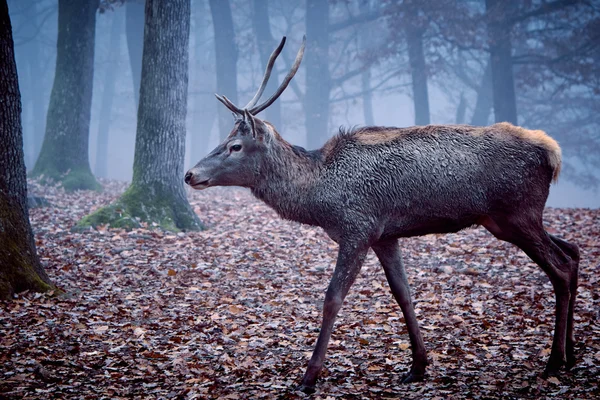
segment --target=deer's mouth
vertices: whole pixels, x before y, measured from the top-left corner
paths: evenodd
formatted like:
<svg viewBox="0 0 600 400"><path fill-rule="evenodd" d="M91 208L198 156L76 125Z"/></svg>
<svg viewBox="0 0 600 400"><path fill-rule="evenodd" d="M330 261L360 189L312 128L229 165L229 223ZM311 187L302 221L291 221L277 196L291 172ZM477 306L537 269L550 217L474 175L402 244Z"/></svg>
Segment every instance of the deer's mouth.
<svg viewBox="0 0 600 400"><path fill-rule="evenodd" d="M210 185L210 179L208 179L203 181L195 183L191 185L193 189L198 190L202 190L208 188Z"/></svg>

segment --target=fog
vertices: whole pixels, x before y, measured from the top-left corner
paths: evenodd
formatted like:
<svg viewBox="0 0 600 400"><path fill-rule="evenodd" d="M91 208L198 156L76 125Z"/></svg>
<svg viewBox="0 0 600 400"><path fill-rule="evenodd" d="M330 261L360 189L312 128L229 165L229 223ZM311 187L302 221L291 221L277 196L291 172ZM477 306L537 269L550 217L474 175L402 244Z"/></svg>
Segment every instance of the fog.
<svg viewBox="0 0 600 400"><path fill-rule="evenodd" d="M494 86L495 94L485 93L485 69L493 46L487 46L485 27L457 22L456 10L437 9L436 2L425 1L416 12L411 2L381 2L361 0L324 2L304 1L268 1L268 15L258 15L258 1L234 0L219 2L192 0L187 123L186 167L191 166L218 144L226 129L222 118L229 118L230 129L234 120L213 95L225 83L231 84L231 76L222 77L220 87L217 76L233 64L237 81L237 93L223 93L241 107L250 100L260 83L264 69L264 59L257 36L268 25L271 50L285 34L287 43L277 64L273 79L279 82L287 72L305 33L307 37L306 56L293 82L279 99L280 114L265 112L260 117L280 121L276 126L284 138L294 144L314 148L336 133L340 126L350 127L370 124L401 127L424 123L447 124L476 122L476 108L482 103L498 104L501 86ZM511 34L516 123L531 129L543 129L559 141L563 150L564 169L558 184L552 186L548 207L599 207L600 125L600 85L597 74L600 61L600 38L586 36L587 30L600 27L600 6L592 4L589 9L573 8L554 13L549 11L530 18L518 19L543 3L533 1L513 6L517 22L507 28ZM135 141L137 112L129 35L134 26L132 3L102 2L96 21L93 93L88 160L96 177L120 180L131 180ZM9 0L23 110L22 114L26 165L29 170L33 167L43 140L46 116L55 71L58 10L57 0ZM217 61L216 42L228 38L215 38L212 3L230 4L237 60ZM573 33L569 55L559 54L563 40L550 34L556 26ZM464 2L473 13L485 12L486 1ZM483 120L485 125L503 120L492 107ZM415 31L422 48L423 68L414 55ZM329 11L312 14L307 13L307 2L310 7L326 7ZM418 20L420 24L411 31L402 22ZM324 38L317 37L319 24L327 26ZM107 150L100 148L103 135L108 135ZM586 62L596 66L590 71L580 66ZM328 49L323 57L323 40L327 41ZM270 96L271 84L263 97Z"/></svg>

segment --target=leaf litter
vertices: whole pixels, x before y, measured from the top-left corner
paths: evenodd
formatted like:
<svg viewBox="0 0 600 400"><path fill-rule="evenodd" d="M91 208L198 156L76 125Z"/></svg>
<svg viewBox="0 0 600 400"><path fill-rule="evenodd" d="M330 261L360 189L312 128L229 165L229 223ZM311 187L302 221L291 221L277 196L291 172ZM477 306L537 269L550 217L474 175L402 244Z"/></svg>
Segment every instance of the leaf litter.
<svg viewBox="0 0 600 400"><path fill-rule="evenodd" d="M123 182L105 181L103 193L82 191L71 194L30 181L30 194L45 197L51 205L30 210L38 252L50 277L67 294L62 296L24 292L11 301L0 303L0 398L117 398L204 399L306 398L296 389L318 335L324 294L335 263L337 246L319 229L279 219L274 212L242 189L217 188L188 194L193 208L211 229L195 233L167 233L150 226L130 231L102 228L74 234L69 229L83 216L112 201L127 187ZM546 229L580 246L581 254L579 293L575 316L578 364L569 372L546 380L540 377L550 352L554 321L554 294L545 274L515 247L497 240L480 227L455 234L426 236L400 240L417 314L430 361L425 382L403 385L398 382L411 363L410 346L402 312L391 296L383 272L371 252L337 319L315 398L396 398L419 399L562 398L590 399L600 397L600 211L587 209L546 209Z"/></svg>

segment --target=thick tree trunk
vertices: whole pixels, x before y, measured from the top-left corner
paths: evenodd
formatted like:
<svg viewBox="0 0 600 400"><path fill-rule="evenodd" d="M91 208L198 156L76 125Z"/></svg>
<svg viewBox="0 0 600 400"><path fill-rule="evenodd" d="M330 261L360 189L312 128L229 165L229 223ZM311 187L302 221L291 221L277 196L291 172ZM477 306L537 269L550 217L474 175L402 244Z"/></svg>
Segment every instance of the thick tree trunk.
<svg viewBox="0 0 600 400"><path fill-rule="evenodd" d="M268 0L253 0L253 8L254 14L253 23L254 31L256 36L260 55L261 65L266 66L268 62L271 53L276 45L271 33L268 6ZM267 120L271 122L280 132L285 131L281 119L281 104L279 99L265 110ZM267 97L276 91L279 85L279 81L275 71L270 78L263 96Z"/></svg>
<svg viewBox="0 0 600 400"><path fill-rule="evenodd" d="M415 116L415 125L426 125L430 123L430 113L428 97L427 77L427 73L423 47L423 29L416 27L407 26L406 30L409 60L411 72L413 97Z"/></svg>
<svg viewBox="0 0 600 400"><path fill-rule="evenodd" d="M13 294L26 290L43 291L54 289L41 265L37 254L28 215L26 174L25 170L21 121L21 106L11 27L6 0L0 0L0 100L0 141L4 149L0 152L0 299L6 300L11 299Z"/></svg>
<svg viewBox="0 0 600 400"><path fill-rule="evenodd" d="M235 104L238 104L237 85L237 65L238 53L235 41L235 36L230 4L229 0L209 0L213 22L215 41L216 67L217 75L217 93L225 96ZM232 129L232 120L231 113L225 106L218 107L220 139L225 139Z"/></svg>
<svg viewBox="0 0 600 400"><path fill-rule="evenodd" d="M40 155L32 172L33 176L40 176L61 182L65 190L88 189L101 189L90 169L88 153L91 104L92 99L95 23L98 0L59 0L59 26L57 48L56 70L47 117L46 132Z"/></svg>
<svg viewBox="0 0 600 400"><path fill-rule="evenodd" d="M306 72L305 117L305 123L307 139L307 147L311 149L320 147L329 136L328 127L331 80L329 70L329 4L328 0L307 0L306 7L306 20L307 50L305 57Z"/></svg>
<svg viewBox="0 0 600 400"><path fill-rule="evenodd" d="M126 23L125 25L128 50L132 76L135 105L137 110L139 103L140 82L141 78L142 60L142 55L144 39L144 10L145 0L128 0L125 5L126 9Z"/></svg>
<svg viewBox="0 0 600 400"><path fill-rule="evenodd" d="M511 29L511 25L507 20L508 4L501 0L486 0L486 6L488 18L488 30L492 72L493 99L495 120L497 122L510 122L517 125L516 99L514 85L514 79L512 57L512 49L510 33Z"/></svg>
<svg viewBox="0 0 600 400"><path fill-rule="evenodd" d="M140 226L139 220L172 231L201 229L202 225L188 203L183 184L185 145L185 124L187 108L188 68L190 17L190 0L147 0L145 11L145 27L140 96L132 183L123 195L114 203L85 218L78 224L78 228L108 224L112 227L134 228Z"/></svg>
<svg viewBox="0 0 600 400"><path fill-rule="evenodd" d="M106 178L108 174L108 149L111 114L117 76L117 72L119 69L120 41L122 29L122 14L118 8L113 13L113 18L109 41L109 55L105 70L104 81L100 112L97 139L96 148L95 171L96 176Z"/></svg>
<svg viewBox="0 0 600 400"><path fill-rule="evenodd" d="M480 126L486 126L489 122L489 117L493 106L492 93L492 68L491 61L488 61L484 71L480 85L477 91L477 97L473 115L471 121L471 125Z"/></svg>

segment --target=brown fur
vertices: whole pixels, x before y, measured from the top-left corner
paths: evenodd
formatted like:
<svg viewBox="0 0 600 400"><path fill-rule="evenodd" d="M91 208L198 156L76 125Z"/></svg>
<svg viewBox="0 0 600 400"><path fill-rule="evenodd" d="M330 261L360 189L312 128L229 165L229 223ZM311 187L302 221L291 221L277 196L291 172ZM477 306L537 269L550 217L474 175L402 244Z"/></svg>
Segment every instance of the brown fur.
<svg viewBox="0 0 600 400"><path fill-rule="evenodd" d="M492 128L498 128L501 132L505 132L513 136L529 142L539 147L545 148L548 153L550 165L553 167L553 182L557 182L561 167L561 148L557 142L543 131L541 130L530 130L517 126L515 126L507 122L503 122L492 125Z"/></svg>
<svg viewBox="0 0 600 400"><path fill-rule="evenodd" d="M531 130L516 126L506 122L501 122L488 127L477 127L465 125L436 125L418 126L407 128L365 127L337 135L328 141L321 150L326 159L333 157L337 152L346 138L350 137L360 144L367 145L376 145L388 143L409 135L439 135L447 132L462 133L477 136L490 134L508 138L517 138L531 143L547 150L550 164L553 169L553 182L557 181L561 168L561 149L556 141L541 130Z"/></svg>

